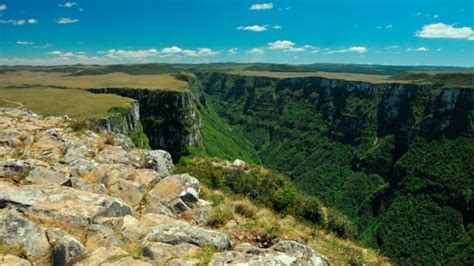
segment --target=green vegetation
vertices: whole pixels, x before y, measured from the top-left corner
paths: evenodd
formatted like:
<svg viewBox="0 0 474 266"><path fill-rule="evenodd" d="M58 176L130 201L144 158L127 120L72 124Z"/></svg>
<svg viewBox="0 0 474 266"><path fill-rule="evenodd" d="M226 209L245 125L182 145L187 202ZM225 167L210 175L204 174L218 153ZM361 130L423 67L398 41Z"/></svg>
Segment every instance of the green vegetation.
<svg viewBox="0 0 474 266"><path fill-rule="evenodd" d="M192 256L200 261L200 264L198 265L208 265L211 260L212 257L217 251L216 247L215 247L211 245L204 245L199 252L196 255Z"/></svg>
<svg viewBox="0 0 474 266"><path fill-rule="evenodd" d="M251 176L252 171L238 174L222 169L201 173L210 186L246 195L275 210L318 223L325 217L325 225L339 236L358 239L371 246L379 249L396 263L401 265L424 264L448 264L456 262L472 265L472 241L474 175L474 144L472 120L469 115L473 110L472 94L469 89L451 90L449 86L453 84L472 84L472 74L437 74L427 82L414 82L422 85L407 84L402 89L395 85L383 85L377 89L365 88L357 83L341 83L328 90L321 78L311 77L292 79L280 79L265 77L230 75L218 73L197 73L207 97L206 102L231 128L231 132L241 136L244 142L250 142L260 161L266 166L290 178L292 182L279 175L274 178L267 175L264 189L259 186L260 176ZM300 189L307 194L316 196L329 208L322 213L317 201L305 206ZM455 106L448 110L445 98L460 94ZM224 157L216 151L215 156ZM268 193L272 194L270 198L264 197Z"/></svg>
<svg viewBox="0 0 474 266"><path fill-rule="evenodd" d="M22 258L26 258L26 254L24 248L20 245L14 245L5 243L3 240L0 240L0 254L3 255L9 254Z"/></svg>

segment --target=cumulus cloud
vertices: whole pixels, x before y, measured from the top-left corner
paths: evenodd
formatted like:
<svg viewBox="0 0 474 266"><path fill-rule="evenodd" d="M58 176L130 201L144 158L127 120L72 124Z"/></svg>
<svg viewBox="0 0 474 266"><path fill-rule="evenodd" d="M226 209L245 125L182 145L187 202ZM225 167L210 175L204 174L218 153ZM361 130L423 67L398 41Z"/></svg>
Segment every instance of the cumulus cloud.
<svg viewBox="0 0 474 266"><path fill-rule="evenodd" d="M58 4L59 7L71 8L78 5L76 2L67 2L63 4Z"/></svg>
<svg viewBox="0 0 474 266"><path fill-rule="evenodd" d="M304 45L300 47L296 47L296 45L294 42L287 40L278 40L276 41L267 43L269 49L278 50L282 50L285 52L303 52L307 50L305 49L314 49L312 50L318 49L318 48L311 45Z"/></svg>
<svg viewBox="0 0 474 266"><path fill-rule="evenodd" d="M79 19L63 17L59 18L55 21L59 24L68 24L75 23L79 22Z"/></svg>
<svg viewBox="0 0 474 266"><path fill-rule="evenodd" d="M170 55L182 53L181 52L184 50L176 46L173 46L171 47L164 48L160 51L164 54Z"/></svg>
<svg viewBox="0 0 474 266"><path fill-rule="evenodd" d="M7 6L4 4L0 4L0 11L3 11L7 9Z"/></svg>
<svg viewBox="0 0 474 266"><path fill-rule="evenodd" d="M417 48L408 48L407 51L412 51L421 52L425 52L429 51L429 49L424 47L419 47Z"/></svg>
<svg viewBox="0 0 474 266"><path fill-rule="evenodd" d="M267 26L263 25L252 25L250 26L240 26L236 28L239 30L243 30L256 32L260 32L265 31L267 30Z"/></svg>
<svg viewBox="0 0 474 266"><path fill-rule="evenodd" d="M204 56L211 56L216 55L220 53L219 51L215 51L209 48L200 48L196 50L183 50L183 54L187 56L195 57Z"/></svg>
<svg viewBox="0 0 474 266"><path fill-rule="evenodd" d="M239 48L231 48L227 50L227 53L230 55L235 55L237 53L238 49Z"/></svg>
<svg viewBox="0 0 474 266"><path fill-rule="evenodd" d="M455 26L442 23L434 23L432 24L424 25L422 29L416 33L416 37L427 38L440 38L457 39L461 39L474 40L474 30L470 27L455 27Z"/></svg>
<svg viewBox="0 0 474 266"><path fill-rule="evenodd" d="M259 55L264 53L264 50L261 48L253 48L245 51L246 54L255 55Z"/></svg>
<svg viewBox="0 0 474 266"><path fill-rule="evenodd" d="M0 24L9 24L17 26L22 26L26 24L36 24L39 22L35 19L31 18L30 19L26 19L12 20L13 19L5 20L0 20Z"/></svg>
<svg viewBox="0 0 474 266"><path fill-rule="evenodd" d="M114 59L145 59L151 57L157 56L159 53L157 49L137 50L129 50L115 49L111 49L107 51L106 52L106 57Z"/></svg>
<svg viewBox="0 0 474 266"><path fill-rule="evenodd" d="M33 42L25 41L17 41L16 44L21 45L33 45L34 43Z"/></svg>
<svg viewBox="0 0 474 266"><path fill-rule="evenodd" d="M209 48L199 48L195 50L189 49L183 49L176 46L171 46L173 47L162 48L161 53L165 56L171 56L175 55L193 57L198 57L211 56L216 55L220 53L219 51L215 51Z"/></svg>
<svg viewBox="0 0 474 266"><path fill-rule="evenodd" d="M273 29L282 29L282 26L280 25L275 25L274 24Z"/></svg>
<svg viewBox="0 0 474 266"><path fill-rule="evenodd" d="M367 52L368 50L366 47L362 46L355 46L344 49L336 50L330 50L326 52L327 54L344 53L356 53L363 54Z"/></svg>
<svg viewBox="0 0 474 266"><path fill-rule="evenodd" d="M269 10L273 8L273 3L269 2L271 3L260 3L252 4L250 8L248 9L253 10Z"/></svg>
<svg viewBox="0 0 474 266"><path fill-rule="evenodd" d="M278 41L270 42L268 43L269 49L290 49L294 47L295 45L295 43L291 41L287 40L276 40Z"/></svg>
<svg viewBox="0 0 474 266"><path fill-rule="evenodd" d="M387 46L386 49L397 49L401 47L397 45L389 45L391 46Z"/></svg>

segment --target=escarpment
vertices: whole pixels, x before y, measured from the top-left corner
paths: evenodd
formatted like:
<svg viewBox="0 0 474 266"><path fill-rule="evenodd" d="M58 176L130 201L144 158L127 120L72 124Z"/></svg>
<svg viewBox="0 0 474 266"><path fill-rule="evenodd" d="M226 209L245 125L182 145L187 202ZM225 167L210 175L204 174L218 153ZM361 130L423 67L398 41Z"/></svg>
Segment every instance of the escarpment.
<svg viewBox="0 0 474 266"><path fill-rule="evenodd" d="M143 89L96 88L88 91L95 93L109 93L131 98L136 100L139 105L139 110L140 120L143 127L143 132L148 136L150 147L155 148L164 149L170 152L174 160L177 161L179 157L187 153L187 147L199 146L201 142L201 122L199 117L196 112L194 104L195 99L191 92L180 92Z"/></svg>
<svg viewBox="0 0 474 266"><path fill-rule="evenodd" d="M359 82L313 77L279 79L266 77L233 75L221 73L197 73L202 89L207 96L207 104L237 132L251 143L258 157L265 166L287 174L299 188L322 199L327 204L350 216L357 226L360 240L378 248L398 264L439 263L454 263L469 253L469 246L458 241L472 236L472 194L467 192L474 187L473 167L474 149L473 129L474 107L474 89L462 86L438 84L384 83ZM432 224L418 222L432 219L432 215L450 218L434 220ZM440 228L444 228L443 233L435 234ZM410 249L405 249L406 243L410 243ZM440 245L433 245L433 240Z"/></svg>

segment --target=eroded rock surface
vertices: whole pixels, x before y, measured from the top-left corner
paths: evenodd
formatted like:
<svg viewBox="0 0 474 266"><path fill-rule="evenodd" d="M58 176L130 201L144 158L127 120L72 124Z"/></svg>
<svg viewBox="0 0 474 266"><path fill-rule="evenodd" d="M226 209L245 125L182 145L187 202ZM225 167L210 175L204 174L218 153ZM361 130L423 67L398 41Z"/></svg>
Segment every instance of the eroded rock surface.
<svg viewBox="0 0 474 266"><path fill-rule="evenodd" d="M201 185L197 179L187 174L172 175L173 163L169 153L162 150L147 151L136 149L131 141L123 135L106 132L98 133L90 131L76 132L70 127L71 120L66 117L49 117L43 119L29 111L0 108L0 241L12 254L0 255L0 265L201 265L200 253L213 246L216 252L211 261L212 265L242 264L249 265L326 265L326 260L308 247L294 242L281 242L268 249L260 249L247 244L239 244L234 249L231 239L227 234L204 227L213 206L200 198Z"/></svg>

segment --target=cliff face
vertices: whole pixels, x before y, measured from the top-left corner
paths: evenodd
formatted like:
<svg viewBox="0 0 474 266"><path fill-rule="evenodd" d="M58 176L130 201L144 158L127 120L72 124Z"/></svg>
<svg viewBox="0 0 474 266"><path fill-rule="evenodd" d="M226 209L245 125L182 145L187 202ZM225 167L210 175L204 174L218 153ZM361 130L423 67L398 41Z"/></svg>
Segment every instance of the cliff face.
<svg viewBox="0 0 474 266"><path fill-rule="evenodd" d="M474 187L473 169L474 157L473 121L474 117L474 90L436 85L396 84L373 84L365 82L355 82L314 77L279 79L230 75L219 73L199 73L198 77L202 83L202 89L208 96L208 103L236 130L252 143L263 164L289 175L297 185L308 193L319 196L324 202L350 215L359 228L361 240L380 248L384 253L400 264L435 263L453 263L455 256L446 252L449 245L457 247L455 243L472 224L472 193L466 192ZM441 244L435 247L426 241L427 234ZM407 249L400 248L407 242L413 243L406 256ZM433 219L433 224L421 224L416 221ZM445 233L437 235L431 234L439 228L444 228ZM436 217L451 217L451 220L436 220ZM461 250L456 250L460 254L468 254ZM396 217L406 217L403 221Z"/></svg>
<svg viewBox="0 0 474 266"><path fill-rule="evenodd" d="M134 131L141 131L142 127L140 121L140 107L138 101L133 101L129 107L117 108L110 110L110 116L105 119L101 119L98 121L98 125L106 130L111 132L118 133L127 134Z"/></svg>
<svg viewBox="0 0 474 266"><path fill-rule="evenodd" d="M193 103L195 99L192 93L187 92L158 91L145 89L125 89L101 88L88 90L95 93L110 93L134 99L139 103L139 116L144 132L148 137L151 148L165 149L170 152L175 162L181 156L187 153L187 147L200 145L201 141L201 120L197 114Z"/></svg>

